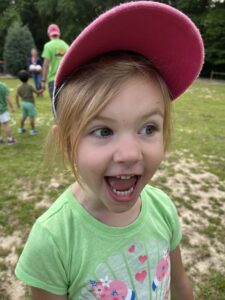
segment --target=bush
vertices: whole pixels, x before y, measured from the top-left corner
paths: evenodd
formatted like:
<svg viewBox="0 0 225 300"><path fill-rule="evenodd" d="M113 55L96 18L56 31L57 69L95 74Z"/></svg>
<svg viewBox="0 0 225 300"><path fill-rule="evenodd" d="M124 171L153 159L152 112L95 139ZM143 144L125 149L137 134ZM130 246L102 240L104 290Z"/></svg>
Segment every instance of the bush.
<svg viewBox="0 0 225 300"><path fill-rule="evenodd" d="M28 27L26 26L22 26L20 23L16 22L9 28L7 34L4 47L4 63L5 71L13 75L17 75L18 71L27 67L27 61L30 54L30 52L31 48L36 46L35 45L34 40L30 31Z"/></svg>

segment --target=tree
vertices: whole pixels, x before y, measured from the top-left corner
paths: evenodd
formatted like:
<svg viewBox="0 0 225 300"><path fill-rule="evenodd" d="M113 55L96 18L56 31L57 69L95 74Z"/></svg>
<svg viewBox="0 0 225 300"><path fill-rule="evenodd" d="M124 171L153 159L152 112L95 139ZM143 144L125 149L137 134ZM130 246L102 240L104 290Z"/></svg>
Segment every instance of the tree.
<svg viewBox="0 0 225 300"><path fill-rule="evenodd" d="M47 25L51 23L55 23L59 25L63 38L66 42L71 43L74 39L82 30L86 26L98 16L102 12L120 3L126 2L127 0L89 0L76 0L78 1L70 0L31 0L36 1L35 4L36 9L41 17L42 20L48 21ZM47 26L44 28L44 34L46 40L48 38L46 32Z"/></svg>
<svg viewBox="0 0 225 300"><path fill-rule="evenodd" d="M15 75L17 74L19 70L26 68L27 64L27 59L30 54L31 47L35 47L35 44L32 35L27 26L22 26L20 23L16 22L9 28L6 38L4 48L4 53L5 71L9 72L10 74Z"/></svg>
<svg viewBox="0 0 225 300"><path fill-rule="evenodd" d="M3 57L3 53L5 37L6 37L7 31L13 22L21 20L20 19L20 17L17 10L16 10L14 5L9 5L9 1L3 0L1 0L0 3L0 59Z"/></svg>
<svg viewBox="0 0 225 300"><path fill-rule="evenodd" d="M128 0L47 0L0 0L0 60L2 57L2 53L6 35L8 29L15 20L20 21L22 25L27 25L33 36L38 50L42 52L44 43L48 41L47 30L48 25L52 23L58 24L61 30L62 38L70 44L74 39L82 30L86 26L92 21L101 13L114 6L120 3L127 2ZM224 71L225 65L224 66L225 33L224 29L225 15L224 0L157 0L160 2L168 4L182 11L190 17L198 27L203 36L206 51L206 62L203 71L205 75L209 75L211 69L220 70Z"/></svg>
<svg viewBox="0 0 225 300"><path fill-rule="evenodd" d="M224 32L225 25L225 3L218 3L209 10L203 21L204 27L204 34L205 46L207 50L206 53L206 60L209 65L213 68L220 71L225 71L225 30Z"/></svg>

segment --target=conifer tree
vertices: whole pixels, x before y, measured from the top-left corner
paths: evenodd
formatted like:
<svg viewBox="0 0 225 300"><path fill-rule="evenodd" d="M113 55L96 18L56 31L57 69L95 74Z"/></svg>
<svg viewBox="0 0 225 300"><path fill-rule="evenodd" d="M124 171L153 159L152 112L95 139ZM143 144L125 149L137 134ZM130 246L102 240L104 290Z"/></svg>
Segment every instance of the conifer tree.
<svg viewBox="0 0 225 300"><path fill-rule="evenodd" d="M30 52L31 48L36 46L35 45L34 40L30 31L28 27L26 26L22 26L20 23L16 22L12 24L12 25L8 30L5 42L4 49L4 55L3 53L4 61L4 67L6 72L13 75L17 75L18 71L22 69L26 69L27 67L27 61L30 54Z"/></svg>

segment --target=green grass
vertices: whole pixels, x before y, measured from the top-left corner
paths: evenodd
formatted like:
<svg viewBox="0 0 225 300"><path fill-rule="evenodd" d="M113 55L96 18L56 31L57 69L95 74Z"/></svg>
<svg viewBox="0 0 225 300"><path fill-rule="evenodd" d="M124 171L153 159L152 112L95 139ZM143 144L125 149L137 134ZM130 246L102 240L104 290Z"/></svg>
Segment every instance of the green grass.
<svg viewBox="0 0 225 300"><path fill-rule="evenodd" d="M154 178L153 182L169 194L176 204L184 226L184 236L181 248L188 251L185 260L185 265L192 282L196 299L201 300L206 298L220 300L224 299L225 279L225 240L224 236L225 228L224 218L225 188L225 82L205 81L201 80L196 82L179 100L174 102L174 128L173 141L167 158L160 168L160 175ZM11 115L13 132L17 141L15 145L0 145L0 226L1 238L18 236L22 240L12 251L12 247L0 247L0 299L10 299L10 279L6 275L6 271L13 272L13 267L6 264L5 259L13 250L17 256L21 251L30 229L35 220L47 207L37 205L45 199L49 205L71 182L72 178L67 172L59 169L58 178L54 179L60 183L57 188L52 185L52 178L43 159L43 145L52 120L50 100L46 91L44 98L36 98L38 114L37 121L37 128L40 133L36 136L30 136L28 132L22 135L17 134L21 113L19 109ZM14 79L0 79L9 85L14 104L15 89L19 82ZM220 256L214 258L210 247L213 247ZM23 299L30 299L28 291ZM199 268L206 263L208 268ZM25 126L29 129L29 123Z"/></svg>

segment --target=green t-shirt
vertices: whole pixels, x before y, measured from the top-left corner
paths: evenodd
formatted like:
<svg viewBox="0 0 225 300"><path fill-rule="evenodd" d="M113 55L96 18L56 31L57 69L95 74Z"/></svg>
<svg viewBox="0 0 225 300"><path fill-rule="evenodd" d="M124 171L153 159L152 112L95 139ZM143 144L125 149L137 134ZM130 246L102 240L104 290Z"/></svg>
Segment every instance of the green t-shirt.
<svg viewBox="0 0 225 300"><path fill-rule="evenodd" d="M22 83L17 89L17 94L21 97L23 101L28 102L34 103L35 102L34 99L34 94L35 90L33 86L27 83Z"/></svg>
<svg viewBox="0 0 225 300"><path fill-rule="evenodd" d="M7 105L6 97L9 95L9 90L6 84L2 83L0 83L0 114L2 114L8 110Z"/></svg>
<svg viewBox="0 0 225 300"><path fill-rule="evenodd" d="M73 196L71 187L66 190L47 211L38 219L33 227L26 245L20 258L15 271L17 277L22 280L25 284L43 289L57 295L63 295L68 294L68 299L79 300L93 300L100 299L104 300L117 299L133 300L170 299L170 263L169 252L177 247L181 239L181 231L176 209L169 197L160 190L147 185L142 192L142 209L137 219L130 225L123 227L113 227L103 224L88 213Z"/></svg>
<svg viewBox="0 0 225 300"><path fill-rule="evenodd" d="M54 81L57 70L60 62L63 56L69 47L67 43L60 39L52 39L52 40L48 42L44 45L44 49L42 55L43 58L46 58L50 60L50 64L48 74L47 81L50 82Z"/></svg>

